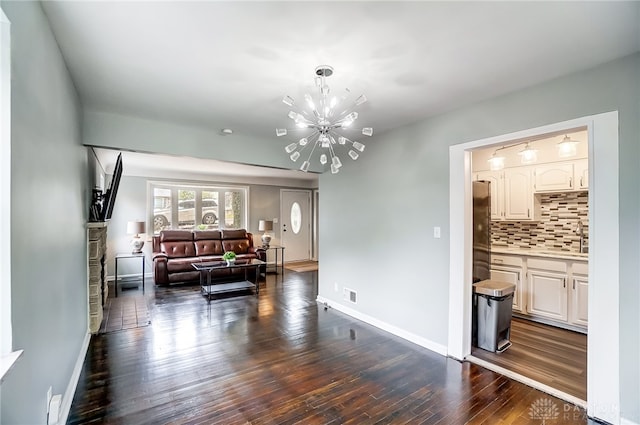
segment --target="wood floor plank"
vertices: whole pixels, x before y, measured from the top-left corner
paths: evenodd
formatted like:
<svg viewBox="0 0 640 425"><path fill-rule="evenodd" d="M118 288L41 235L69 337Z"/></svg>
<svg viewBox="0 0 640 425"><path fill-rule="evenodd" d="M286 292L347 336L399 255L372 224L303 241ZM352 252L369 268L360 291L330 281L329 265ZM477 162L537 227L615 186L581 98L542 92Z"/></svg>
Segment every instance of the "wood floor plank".
<svg viewBox="0 0 640 425"><path fill-rule="evenodd" d="M200 294L198 287L187 285L147 289L145 294L151 319L149 326L96 335L92 337L67 424L174 424L178 425L221 424L281 425L288 424L447 424L540 424L540 420L530 416L530 407L536 400L545 399L564 409L562 401L478 366L441 356L317 303L317 272L287 272L283 275L268 275L257 298L254 294L236 294L212 300L210 305ZM570 357L563 359L569 372L575 373L581 369ZM582 417L553 423L590 424L581 409ZM121 297L141 295L135 291L124 291ZM529 356L536 358L541 355L528 347Z"/></svg>
<svg viewBox="0 0 640 425"><path fill-rule="evenodd" d="M587 335L519 318L514 317L511 326L511 347L502 353L493 353L477 348L472 349L472 354L477 357L550 386L574 396L582 400L586 400L587 368Z"/></svg>

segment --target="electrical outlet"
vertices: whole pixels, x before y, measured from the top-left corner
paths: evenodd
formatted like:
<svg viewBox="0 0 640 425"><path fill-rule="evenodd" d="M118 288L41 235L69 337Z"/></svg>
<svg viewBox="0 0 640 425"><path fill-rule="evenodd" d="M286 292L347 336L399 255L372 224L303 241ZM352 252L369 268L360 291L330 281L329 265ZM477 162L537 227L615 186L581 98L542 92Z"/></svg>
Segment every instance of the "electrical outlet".
<svg viewBox="0 0 640 425"><path fill-rule="evenodd" d="M434 234L434 238L440 238L441 236L441 231L440 227L435 227L433 228Z"/></svg>
<svg viewBox="0 0 640 425"><path fill-rule="evenodd" d="M47 405L46 410L48 414L50 411L50 407L52 396L53 396L52 391L52 387L50 386L47 392Z"/></svg>

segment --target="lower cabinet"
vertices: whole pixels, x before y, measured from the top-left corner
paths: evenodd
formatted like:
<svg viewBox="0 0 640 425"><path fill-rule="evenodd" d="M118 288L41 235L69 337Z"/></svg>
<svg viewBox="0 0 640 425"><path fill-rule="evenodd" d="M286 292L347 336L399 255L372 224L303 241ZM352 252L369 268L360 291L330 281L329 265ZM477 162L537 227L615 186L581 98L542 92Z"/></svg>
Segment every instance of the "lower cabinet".
<svg viewBox="0 0 640 425"><path fill-rule="evenodd" d="M577 326L587 327L588 323L588 265L585 263L574 263L572 269L571 290L571 308L569 320L570 323Z"/></svg>
<svg viewBox="0 0 640 425"><path fill-rule="evenodd" d="M567 279L566 274L555 273L533 270L528 270L528 296L527 313L556 320L567 321L568 317L567 290Z"/></svg>
<svg viewBox="0 0 640 425"><path fill-rule="evenodd" d="M588 325L588 267L587 262L537 257L532 255L523 255L491 254L491 279L512 283L516 286L513 304L513 311L539 321L547 323L555 323L559 326L575 330L586 329Z"/></svg>

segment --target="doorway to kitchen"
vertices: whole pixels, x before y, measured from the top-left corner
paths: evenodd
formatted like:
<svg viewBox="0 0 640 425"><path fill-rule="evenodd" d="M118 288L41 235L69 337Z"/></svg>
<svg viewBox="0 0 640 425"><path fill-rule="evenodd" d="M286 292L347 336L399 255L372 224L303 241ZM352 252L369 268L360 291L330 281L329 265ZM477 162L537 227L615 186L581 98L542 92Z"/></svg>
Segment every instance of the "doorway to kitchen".
<svg viewBox="0 0 640 425"><path fill-rule="evenodd" d="M515 140L524 140L544 134L556 134L573 129L586 128L588 134L589 206L588 303L588 318L589 328L587 368L588 372L586 405L589 416L613 423L617 422L620 414L619 409L619 282L618 153L618 112L611 112L581 118L463 144L450 146L450 262L448 355L458 359L474 359L471 355L472 277L472 236L471 213L472 151L484 147L498 147L504 143ZM517 374L509 374L514 378L572 402L579 401L567 394ZM597 367L607 363L607 368Z"/></svg>
<svg viewBox="0 0 640 425"><path fill-rule="evenodd" d="M489 280L515 288L507 301L512 300L513 321L504 317L504 323L511 324L499 342L506 350L490 347L482 341L472 344L471 353L474 361L480 360L521 375L568 394L583 403L587 397L588 256L589 207L588 202L588 136L587 127L529 137L524 140L510 140L495 146L472 150L471 170L474 185L490 186L489 202L482 203L474 202L473 281ZM474 306L488 300L486 296L473 297ZM503 315L508 316L508 307Z"/></svg>

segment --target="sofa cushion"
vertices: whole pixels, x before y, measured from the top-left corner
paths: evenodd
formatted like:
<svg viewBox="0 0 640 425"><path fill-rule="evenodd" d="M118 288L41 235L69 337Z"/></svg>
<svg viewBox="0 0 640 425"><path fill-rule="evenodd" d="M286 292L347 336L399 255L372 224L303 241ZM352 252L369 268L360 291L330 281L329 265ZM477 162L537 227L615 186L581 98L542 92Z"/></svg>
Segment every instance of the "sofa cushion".
<svg viewBox="0 0 640 425"><path fill-rule="evenodd" d="M223 240L222 243L224 251L232 251L238 254L246 254L249 248L249 244L247 239L233 239L229 240Z"/></svg>
<svg viewBox="0 0 640 425"><path fill-rule="evenodd" d="M189 258L172 258L167 261L167 269L169 273L179 272L184 271L195 271L192 265L194 263L200 263L201 259L198 257L191 257Z"/></svg>
<svg viewBox="0 0 640 425"><path fill-rule="evenodd" d="M160 242L179 241L192 241L194 237L192 232L188 230L164 230L160 232Z"/></svg>
<svg viewBox="0 0 640 425"><path fill-rule="evenodd" d="M161 242L161 247L162 251L166 253L169 259L170 258L192 257L196 256L196 253L193 241L180 241L176 242Z"/></svg>
<svg viewBox="0 0 640 425"><path fill-rule="evenodd" d="M195 240L195 251L197 256L211 256L215 255L222 256L224 252L221 240Z"/></svg>
<svg viewBox="0 0 640 425"><path fill-rule="evenodd" d="M220 232L222 232L222 238L223 240L232 239L247 239L248 237L247 233L245 229L224 229Z"/></svg>
<svg viewBox="0 0 640 425"><path fill-rule="evenodd" d="M222 238L222 234L220 230L216 230L212 231L210 230L208 231L197 231L193 232L194 237L193 235L194 240L221 240Z"/></svg>

